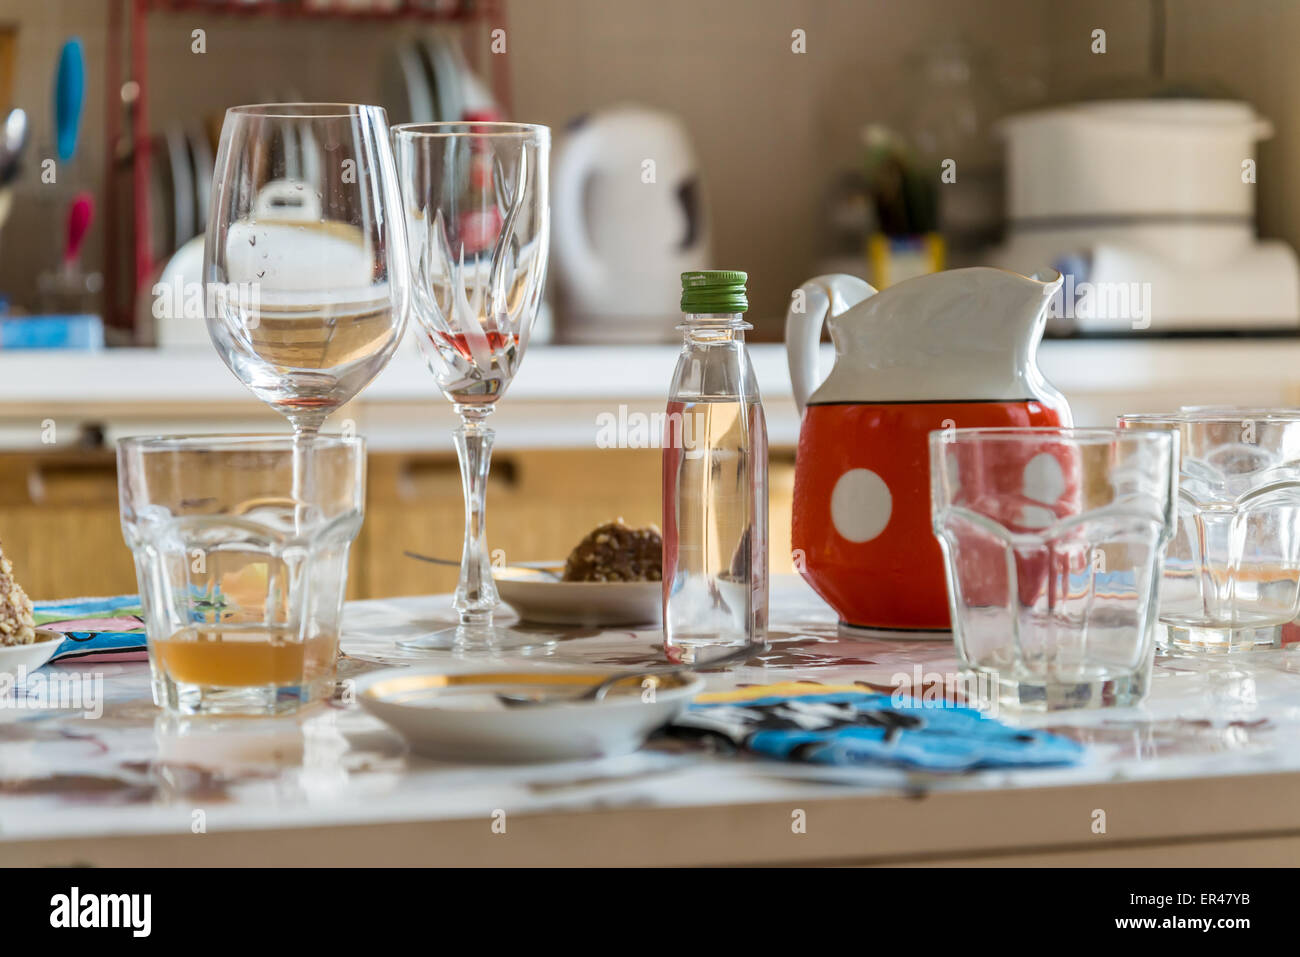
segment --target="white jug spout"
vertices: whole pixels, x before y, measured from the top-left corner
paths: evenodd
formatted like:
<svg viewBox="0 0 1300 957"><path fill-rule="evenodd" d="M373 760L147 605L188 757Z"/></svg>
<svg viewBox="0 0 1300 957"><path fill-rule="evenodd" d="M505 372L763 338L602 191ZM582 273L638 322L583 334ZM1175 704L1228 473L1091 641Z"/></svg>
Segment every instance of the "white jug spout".
<svg viewBox="0 0 1300 957"><path fill-rule="evenodd" d="M1047 305L1062 283L1060 274L1050 270L1033 278L990 267L969 267L918 277L888 288L832 330L844 337L843 352L869 349L878 360L889 365L910 365L927 362L937 356L1018 352L1025 344L1041 335L1040 323L1045 321Z"/></svg>
<svg viewBox="0 0 1300 957"><path fill-rule="evenodd" d="M786 338L795 397L801 408L815 388L814 402L1014 401L1040 395L1054 403L1060 395L1042 380L1035 360L1049 305L1063 281L1055 271L1031 277L988 267L972 267L931 274L904 281L875 294L867 284L847 276L818 277L800 288L806 304L804 312L791 311L787 317ZM826 313L836 313L830 323L837 363L823 384L817 384L816 347Z"/></svg>

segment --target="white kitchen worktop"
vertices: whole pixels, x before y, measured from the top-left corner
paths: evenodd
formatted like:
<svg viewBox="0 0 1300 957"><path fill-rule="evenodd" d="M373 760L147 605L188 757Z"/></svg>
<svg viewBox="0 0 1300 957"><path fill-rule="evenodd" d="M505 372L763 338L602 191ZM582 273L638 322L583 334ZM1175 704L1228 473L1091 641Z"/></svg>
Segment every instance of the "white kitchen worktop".
<svg viewBox="0 0 1300 957"><path fill-rule="evenodd" d="M1046 377L1064 392L1096 393L1178 385L1202 379L1211 387L1300 383L1300 336L1296 339L1146 340L1048 340L1040 348L1040 365ZM198 347L183 349L124 349L93 353L46 351L0 352L0 406L41 401L110 403L165 402L245 402L251 397L210 348ZM538 346L530 349L505 401L598 398L660 398L665 395L679 349L676 345ZM368 402L421 401L437 397L432 378L420 357L403 350L361 397ZM765 397L789 397L791 391L783 345L753 344L748 347ZM823 366L828 369L833 357L830 345L823 345Z"/></svg>
<svg viewBox="0 0 1300 957"><path fill-rule="evenodd" d="M97 354L57 352L0 352L0 447L38 445L40 425L52 419L61 426L61 441L72 441L83 422L104 423L110 437L145 431L222 431L275 428L278 420L249 394L208 347L165 350L112 350ZM1183 404L1293 405L1300 401L1300 339L1244 339L1046 341L1039 352L1042 371L1071 401L1077 425L1107 424L1121 411L1151 411ZM598 431L598 415L661 411L678 350L676 345L643 346L538 346L531 349L494 420L503 444L521 446L591 446ZM449 449L453 417L419 356L405 347L375 382L338 419L351 418L376 447ZM766 405L773 444L792 444L798 431L783 345L758 343L749 347ZM823 370L829 368L834 355L823 345Z"/></svg>

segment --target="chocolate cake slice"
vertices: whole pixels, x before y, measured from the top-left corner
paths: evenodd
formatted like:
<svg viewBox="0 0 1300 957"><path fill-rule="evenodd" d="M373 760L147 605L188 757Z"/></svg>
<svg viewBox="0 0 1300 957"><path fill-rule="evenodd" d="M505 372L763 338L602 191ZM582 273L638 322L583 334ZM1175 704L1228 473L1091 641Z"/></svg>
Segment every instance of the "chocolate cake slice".
<svg viewBox="0 0 1300 957"><path fill-rule="evenodd" d="M16 645L33 643L36 637L32 602L14 578L11 563L0 548L0 645Z"/></svg>
<svg viewBox="0 0 1300 957"><path fill-rule="evenodd" d="M662 577L662 539L659 530L653 526L638 529L630 527L620 518L615 521L598 526L575 547L566 560L563 576L565 582L607 582L660 581Z"/></svg>

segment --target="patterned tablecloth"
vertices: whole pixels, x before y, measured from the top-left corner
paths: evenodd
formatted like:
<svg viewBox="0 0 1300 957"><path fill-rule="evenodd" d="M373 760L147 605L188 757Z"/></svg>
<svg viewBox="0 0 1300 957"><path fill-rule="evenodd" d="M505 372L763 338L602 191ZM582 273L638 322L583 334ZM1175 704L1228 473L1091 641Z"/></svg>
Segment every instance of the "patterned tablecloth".
<svg viewBox="0 0 1300 957"><path fill-rule="evenodd" d="M838 769L708 754L666 741L621 758L540 766L489 767L443 764L409 755L400 736L354 706L340 700L291 719L186 719L161 714L150 702L147 665L128 662L71 662L43 670L0 698L0 864L6 842L132 834L190 834L200 810L207 829L281 828L482 817L505 807L518 814L631 807L666 808L953 790L980 791L1129 780L1186 779L1300 771L1300 651L1284 650L1228 659L1160 658L1148 702L1135 709L1047 714L1031 721L1088 745L1088 761L1077 767L935 775L888 769ZM771 651L733 671L705 675L710 690L797 679L892 689L902 682L923 693L950 682L956 668L950 643L929 641L839 640L830 610L796 577L773 583ZM424 658L395 648L395 638L453 620L446 595L352 603L347 610L341 675ZM567 630L540 664L630 667L661 659L656 631ZM37 678L52 673L79 674L84 685L78 708L60 707Z"/></svg>

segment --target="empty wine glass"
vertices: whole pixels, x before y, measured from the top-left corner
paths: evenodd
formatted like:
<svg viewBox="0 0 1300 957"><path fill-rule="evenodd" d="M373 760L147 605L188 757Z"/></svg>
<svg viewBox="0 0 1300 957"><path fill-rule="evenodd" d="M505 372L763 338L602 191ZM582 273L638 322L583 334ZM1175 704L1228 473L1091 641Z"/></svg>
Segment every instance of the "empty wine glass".
<svg viewBox="0 0 1300 957"><path fill-rule="evenodd" d="M400 342L408 309L409 287L406 238L385 111L379 107L344 104L288 103L233 107L226 112L216 164L204 258L206 313L210 335L224 362L255 395L287 417L299 437L313 435L331 412L351 399L383 369Z"/></svg>
<svg viewBox="0 0 1300 957"><path fill-rule="evenodd" d="M462 652L488 652L546 644L547 640L498 627L492 622L498 599L486 548L485 492L494 433L485 423L520 366L544 286L549 236L548 173L550 129L521 123L470 123L405 124L393 128L410 249L412 305L420 324L420 344L440 389L461 417L461 425L454 431L466 504L466 524L460 578L453 604L460 617L457 627L401 642L404 647L422 649L452 648Z"/></svg>

